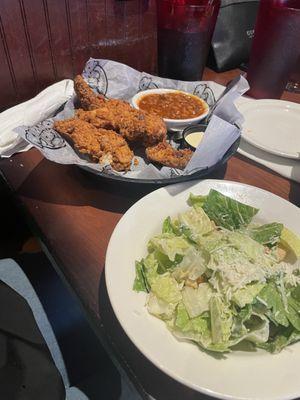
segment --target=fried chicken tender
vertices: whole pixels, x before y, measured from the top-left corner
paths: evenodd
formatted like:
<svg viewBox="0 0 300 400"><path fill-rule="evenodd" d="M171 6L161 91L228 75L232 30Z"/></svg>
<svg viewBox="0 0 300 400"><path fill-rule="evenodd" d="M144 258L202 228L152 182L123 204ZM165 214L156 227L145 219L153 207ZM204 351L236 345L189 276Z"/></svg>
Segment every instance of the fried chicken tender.
<svg viewBox="0 0 300 400"><path fill-rule="evenodd" d="M165 141L163 141L152 147L146 148L146 155L149 160L166 166L180 169L184 169L191 158L193 153L190 149L178 150L174 148L169 144Z"/></svg>
<svg viewBox="0 0 300 400"><path fill-rule="evenodd" d="M90 111L78 110L76 115L79 118L90 123L98 128L112 129L121 135L129 142L137 142L146 147L154 145L166 139L167 128L162 118L156 115L137 110L130 106L130 104L124 101L115 99L111 99L104 102L100 108Z"/></svg>
<svg viewBox="0 0 300 400"><path fill-rule="evenodd" d="M98 129L89 123L75 118L67 120L57 121L54 124L54 128L61 134L68 138L77 150L82 154L89 155L92 160L93 161L101 163L109 163L114 170L118 171L126 171L130 169L131 162L133 158L133 153L128 146L126 142L122 137L112 130Z"/></svg>
<svg viewBox="0 0 300 400"><path fill-rule="evenodd" d="M96 94L89 86L85 81L81 75L77 75L74 80L74 88L82 108L85 110L93 110L98 108L102 106L105 101L104 97Z"/></svg>

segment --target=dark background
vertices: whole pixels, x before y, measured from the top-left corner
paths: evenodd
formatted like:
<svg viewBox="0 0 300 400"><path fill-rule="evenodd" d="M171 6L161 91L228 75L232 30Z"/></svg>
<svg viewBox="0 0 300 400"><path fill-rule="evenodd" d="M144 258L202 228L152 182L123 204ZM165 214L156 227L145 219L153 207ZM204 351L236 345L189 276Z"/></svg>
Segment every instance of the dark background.
<svg viewBox="0 0 300 400"><path fill-rule="evenodd" d="M85 63L89 57L100 58L106 58L125 63L141 71L154 72L156 65L156 13L155 0L0 0L0 111L20 102L30 98L51 83L66 78L71 78L82 71Z"/></svg>

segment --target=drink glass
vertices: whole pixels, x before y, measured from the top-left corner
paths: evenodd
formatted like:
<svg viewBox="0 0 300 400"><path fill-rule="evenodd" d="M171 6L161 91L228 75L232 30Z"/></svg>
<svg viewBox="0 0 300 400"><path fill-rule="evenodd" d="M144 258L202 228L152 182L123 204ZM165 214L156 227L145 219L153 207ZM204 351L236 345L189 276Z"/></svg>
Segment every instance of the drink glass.
<svg viewBox="0 0 300 400"><path fill-rule="evenodd" d="M291 92L300 93L300 57L297 63L296 68L294 71L293 70L289 78L289 81L285 89Z"/></svg>
<svg viewBox="0 0 300 400"><path fill-rule="evenodd" d="M192 81L201 79L206 62L210 44L216 21L220 5L220 0L157 0L158 24L158 71L160 76L175 79Z"/></svg>
<svg viewBox="0 0 300 400"><path fill-rule="evenodd" d="M296 68L297 63L300 58L300 0L261 0L255 27L255 33L252 45L247 78L251 88L246 94L256 98L280 98L287 83L290 75Z"/></svg>

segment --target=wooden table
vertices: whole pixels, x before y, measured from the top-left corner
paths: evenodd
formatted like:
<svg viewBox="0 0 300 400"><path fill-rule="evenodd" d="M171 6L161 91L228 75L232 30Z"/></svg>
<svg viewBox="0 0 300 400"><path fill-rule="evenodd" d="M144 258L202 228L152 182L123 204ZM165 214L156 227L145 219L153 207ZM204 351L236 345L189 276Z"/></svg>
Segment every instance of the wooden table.
<svg viewBox="0 0 300 400"><path fill-rule="evenodd" d="M47 160L36 150L33 149L27 152L14 155L11 159L0 159L0 168L3 175L37 236L41 239L46 252L60 275L79 300L100 339L116 362L124 368L144 398L148 392L157 399L169 400L178 399L201 399L206 397L184 387L167 376L155 367L137 350L124 333L113 313L107 294L104 275L105 254L109 239L116 224L129 207L154 187L141 187L113 183L94 177L74 166L54 164ZM282 177L237 154L228 163L227 167L223 168L210 177L226 179L250 184L270 191L300 206L300 185ZM225 84L241 71L236 70L220 74L206 69L204 78ZM284 98L300 103L300 95L285 93Z"/></svg>

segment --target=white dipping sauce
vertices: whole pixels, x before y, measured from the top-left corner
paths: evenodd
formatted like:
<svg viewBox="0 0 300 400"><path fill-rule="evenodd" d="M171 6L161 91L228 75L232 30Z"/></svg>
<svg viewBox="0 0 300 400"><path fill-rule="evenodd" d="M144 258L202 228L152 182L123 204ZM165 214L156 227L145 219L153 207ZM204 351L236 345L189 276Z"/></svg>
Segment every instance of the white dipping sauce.
<svg viewBox="0 0 300 400"><path fill-rule="evenodd" d="M203 138L204 134L204 132L200 132L200 131L198 132L193 132L189 134L186 136L185 137L186 142L191 146L195 148L199 145Z"/></svg>

